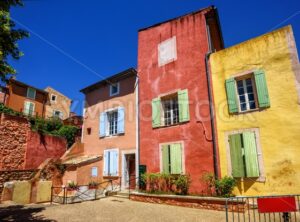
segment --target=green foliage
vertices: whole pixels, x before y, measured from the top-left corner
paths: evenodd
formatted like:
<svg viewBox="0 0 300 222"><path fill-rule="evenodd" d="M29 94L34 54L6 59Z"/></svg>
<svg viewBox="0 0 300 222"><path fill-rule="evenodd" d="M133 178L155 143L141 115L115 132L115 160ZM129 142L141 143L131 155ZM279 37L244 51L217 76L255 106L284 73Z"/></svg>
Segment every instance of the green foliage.
<svg viewBox="0 0 300 222"><path fill-rule="evenodd" d="M10 108L5 106L4 104L0 103L0 113L2 113L14 116L23 116L23 113L15 111L14 110Z"/></svg>
<svg viewBox="0 0 300 222"><path fill-rule="evenodd" d="M146 192L158 194L166 193L173 194L185 195L188 194L189 187L191 181L189 176L187 175L175 175L156 173L150 173L146 174L143 174L141 179L146 185Z"/></svg>
<svg viewBox="0 0 300 222"><path fill-rule="evenodd" d="M96 187L100 184L94 181L90 181L88 185L88 186L92 187Z"/></svg>
<svg viewBox="0 0 300 222"><path fill-rule="evenodd" d="M66 165L60 163L56 163L55 165L56 167L59 171L61 175L64 175L65 172L67 167Z"/></svg>
<svg viewBox="0 0 300 222"><path fill-rule="evenodd" d="M58 135L65 138L67 140L68 146L69 147L70 147L74 144L76 136L77 136L78 132L79 129L77 127L68 125L66 125L62 126L57 132L57 136Z"/></svg>
<svg viewBox="0 0 300 222"><path fill-rule="evenodd" d="M218 195L224 197L228 197L232 196L232 192L234 188L236 185L236 181L235 179L231 177L226 176L223 178L215 181L215 187Z"/></svg>
<svg viewBox="0 0 300 222"><path fill-rule="evenodd" d="M29 37L29 33L21 29L15 29L15 24L11 19L9 11L11 6L21 6L23 5L21 0L1 0L0 3L0 80L6 83L10 76L16 74L16 70L11 67L8 62L9 57L18 60L23 54L18 47L17 41L18 41L26 37Z"/></svg>
<svg viewBox="0 0 300 222"><path fill-rule="evenodd" d="M36 131L43 134L50 134L57 135L57 132L63 125L62 121L58 118L42 119L44 118L36 117L37 118L31 117L29 120L31 124L31 129L34 131Z"/></svg>
<svg viewBox="0 0 300 222"><path fill-rule="evenodd" d="M77 185L78 184L73 181L67 184L69 185L67 187L71 189L77 189L80 187Z"/></svg>

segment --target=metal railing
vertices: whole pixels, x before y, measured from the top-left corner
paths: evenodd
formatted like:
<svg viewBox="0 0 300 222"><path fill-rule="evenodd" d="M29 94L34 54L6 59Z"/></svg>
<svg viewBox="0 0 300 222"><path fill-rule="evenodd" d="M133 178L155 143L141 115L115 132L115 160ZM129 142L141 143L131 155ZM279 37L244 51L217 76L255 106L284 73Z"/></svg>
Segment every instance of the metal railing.
<svg viewBox="0 0 300 222"><path fill-rule="evenodd" d="M114 192L120 191L121 187L120 178L116 179L111 179L100 183L96 186L86 185L79 185L75 188L67 187L68 186L54 187L54 185L51 189L51 203L67 204L74 203L79 203L79 202L95 200L106 197L109 193Z"/></svg>
<svg viewBox="0 0 300 222"><path fill-rule="evenodd" d="M234 197L226 199L226 222L261 222L300 222L299 199L300 195L284 195L280 196L266 196L244 197Z"/></svg>

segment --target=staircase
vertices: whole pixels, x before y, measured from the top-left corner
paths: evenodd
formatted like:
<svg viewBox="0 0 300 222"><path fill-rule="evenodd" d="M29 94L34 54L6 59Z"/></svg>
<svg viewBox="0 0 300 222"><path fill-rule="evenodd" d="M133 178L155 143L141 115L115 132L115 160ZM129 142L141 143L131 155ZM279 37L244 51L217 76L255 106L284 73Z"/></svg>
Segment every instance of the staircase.
<svg viewBox="0 0 300 222"><path fill-rule="evenodd" d="M129 190L120 190L122 191L118 191L116 195L112 195L114 196L112 197L121 198L129 199Z"/></svg>

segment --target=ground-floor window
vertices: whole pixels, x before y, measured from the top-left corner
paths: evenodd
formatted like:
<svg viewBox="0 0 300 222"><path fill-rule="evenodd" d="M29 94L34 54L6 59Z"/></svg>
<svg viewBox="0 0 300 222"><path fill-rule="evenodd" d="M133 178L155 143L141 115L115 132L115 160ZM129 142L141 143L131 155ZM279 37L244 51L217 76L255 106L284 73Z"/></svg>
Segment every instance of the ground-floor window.
<svg viewBox="0 0 300 222"><path fill-rule="evenodd" d="M228 135L229 148L230 156L231 172L232 176L236 178L257 178L261 177L263 173L262 158L260 147L258 140L258 130L244 130L242 131L233 132Z"/></svg>
<svg viewBox="0 0 300 222"><path fill-rule="evenodd" d="M93 177L97 177L98 175L98 167L92 167L91 170L91 176Z"/></svg>
<svg viewBox="0 0 300 222"><path fill-rule="evenodd" d="M118 172L119 158L119 153L117 149L111 149L109 150L105 150L104 153L104 176L118 176Z"/></svg>
<svg viewBox="0 0 300 222"><path fill-rule="evenodd" d="M162 144L161 147L161 163L162 172L168 174L182 174L183 172L183 158L182 143L172 143L168 144Z"/></svg>

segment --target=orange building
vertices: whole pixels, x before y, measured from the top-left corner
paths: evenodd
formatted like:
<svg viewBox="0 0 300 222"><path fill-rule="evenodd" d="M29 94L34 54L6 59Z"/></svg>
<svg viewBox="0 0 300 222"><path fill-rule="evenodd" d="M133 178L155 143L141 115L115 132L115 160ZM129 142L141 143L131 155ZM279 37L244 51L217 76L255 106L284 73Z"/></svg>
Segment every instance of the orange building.
<svg viewBox="0 0 300 222"><path fill-rule="evenodd" d="M47 102L48 98L48 93L45 91L16 80L14 79L10 79L8 84L7 87L7 91L5 96L5 100L4 104L15 111L22 112L27 115L44 117L45 113L45 106Z"/></svg>
<svg viewBox="0 0 300 222"><path fill-rule="evenodd" d="M136 110L137 74L135 69L131 68L106 79L96 83L81 90L85 95L86 104L83 115L82 140L82 144L75 144L64 158L64 162L68 167L64 177L64 184L73 181L81 185L86 184L92 181L101 181L109 179L121 179L122 188L128 188L130 179L132 186L135 186L134 182L136 175L136 151L137 147L136 140Z"/></svg>

